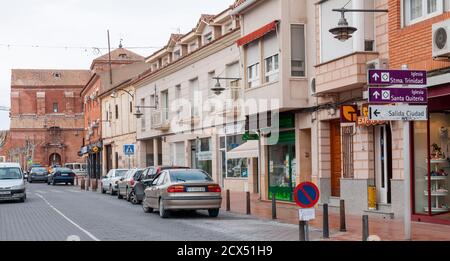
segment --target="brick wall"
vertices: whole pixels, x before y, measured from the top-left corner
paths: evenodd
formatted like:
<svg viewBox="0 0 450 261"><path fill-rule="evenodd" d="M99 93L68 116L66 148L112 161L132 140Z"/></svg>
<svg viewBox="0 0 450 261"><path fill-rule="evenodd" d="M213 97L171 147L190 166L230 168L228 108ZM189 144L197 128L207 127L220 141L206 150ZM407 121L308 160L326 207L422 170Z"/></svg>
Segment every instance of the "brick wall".
<svg viewBox="0 0 450 261"><path fill-rule="evenodd" d="M402 64L407 64L410 69L420 69L430 71L450 66L450 62L434 61L432 57L432 26L433 24L450 18L450 12L445 12L440 15L409 26L401 27L401 8L399 0L389 0L389 20L389 45L390 67L392 69L401 69Z"/></svg>
<svg viewBox="0 0 450 261"><path fill-rule="evenodd" d="M387 59L389 56L389 38L388 31L389 27L388 18L388 14L384 13L375 13L375 26L376 46L376 50L379 54L379 58L383 59ZM382 9L388 9L388 0L376 0L374 4L375 4L375 9L379 10Z"/></svg>

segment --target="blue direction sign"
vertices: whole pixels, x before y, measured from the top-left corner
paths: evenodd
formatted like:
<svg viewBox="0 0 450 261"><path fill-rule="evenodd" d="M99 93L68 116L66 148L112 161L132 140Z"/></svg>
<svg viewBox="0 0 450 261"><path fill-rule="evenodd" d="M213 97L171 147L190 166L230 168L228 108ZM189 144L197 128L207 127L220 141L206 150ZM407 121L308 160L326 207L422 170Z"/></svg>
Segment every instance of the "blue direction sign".
<svg viewBox="0 0 450 261"><path fill-rule="evenodd" d="M369 70L368 77L368 81L369 85L427 85L427 71L409 70Z"/></svg>
<svg viewBox="0 0 450 261"><path fill-rule="evenodd" d="M124 145L124 154L128 156L131 156L135 154L135 145L133 144L128 144Z"/></svg>
<svg viewBox="0 0 450 261"><path fill-rule="evenodd" d="M398 103L419 104L423 104L428 102L428 93L426 88L387 88L389 87L381 88L377 88L369 87L369 103Z"/></svg>
<svg viewBox="0 0 450 261"><path fill-rule="evenodd" d="M318 187L314 184L310 182L305 182L297 186L294 192L294 197L296 204L302 208L312 208L318 203L320 195Z"/></svg>

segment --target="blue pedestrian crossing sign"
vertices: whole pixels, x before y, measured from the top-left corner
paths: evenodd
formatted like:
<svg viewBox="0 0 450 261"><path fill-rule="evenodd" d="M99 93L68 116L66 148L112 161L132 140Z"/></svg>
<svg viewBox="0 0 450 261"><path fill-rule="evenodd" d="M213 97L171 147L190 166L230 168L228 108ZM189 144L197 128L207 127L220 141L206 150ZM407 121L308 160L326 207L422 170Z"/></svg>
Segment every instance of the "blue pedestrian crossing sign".
<svg viewBox="0 0 450 261"><path fill-rule="evenodd" d="M125 145L124 146L124 154L130 156L135 154L135 145L133 144L127 144Z"/></svg>

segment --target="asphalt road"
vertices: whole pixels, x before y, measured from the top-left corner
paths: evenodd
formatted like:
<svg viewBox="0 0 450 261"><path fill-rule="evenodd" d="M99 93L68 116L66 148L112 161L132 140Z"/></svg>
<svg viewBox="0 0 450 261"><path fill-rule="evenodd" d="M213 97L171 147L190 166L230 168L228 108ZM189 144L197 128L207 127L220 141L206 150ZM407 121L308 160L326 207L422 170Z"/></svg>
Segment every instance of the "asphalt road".
<svg viewBox="0 0 450 261"><path fill-rule="evenodd" d="M149 214L144 213L140 205L133 205L124 200L119 200L116 196L104 195L98 192L82 191L78 187L64 186L51 186L33 183L27 185L27 201L23 203L16 203L12 202L0 203L0 241L64 241L68 240L79 241L188 241L274 241L298 240L298 226L262 220L251 217L229 213L222 211L218 218L211 218L207 216L207 212L199 211L195 213L176 213L168 219L161 219L157 212Z"/></svg>

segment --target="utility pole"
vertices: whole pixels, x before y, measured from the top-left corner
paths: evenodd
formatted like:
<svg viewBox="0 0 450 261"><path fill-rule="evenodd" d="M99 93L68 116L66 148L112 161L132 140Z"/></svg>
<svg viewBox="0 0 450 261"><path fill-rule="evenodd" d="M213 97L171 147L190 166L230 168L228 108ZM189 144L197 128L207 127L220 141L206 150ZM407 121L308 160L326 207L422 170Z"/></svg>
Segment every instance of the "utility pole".
<svg viewBox="0 0 450 261"><path fill-rule="evenodd" d="M410 164L411 160L410 149L410 121L403 121L403 148L404 170L404 224L405 240L412 240L411 231L411 215L412 211L411 206L411 173ZM408 65L403 65L401 70L408 70Z"/></svg>
<svg viewBox="0 0 450 261"><path fill-rule="evenodd" d="M110 85L114 84L113 83L113 81L112 77L113 77L112 73L112 69L111 54L110 40L110 36L109 29L107 30L108 44L108 49L109 65L109 69L110 81Z"/></svg>

